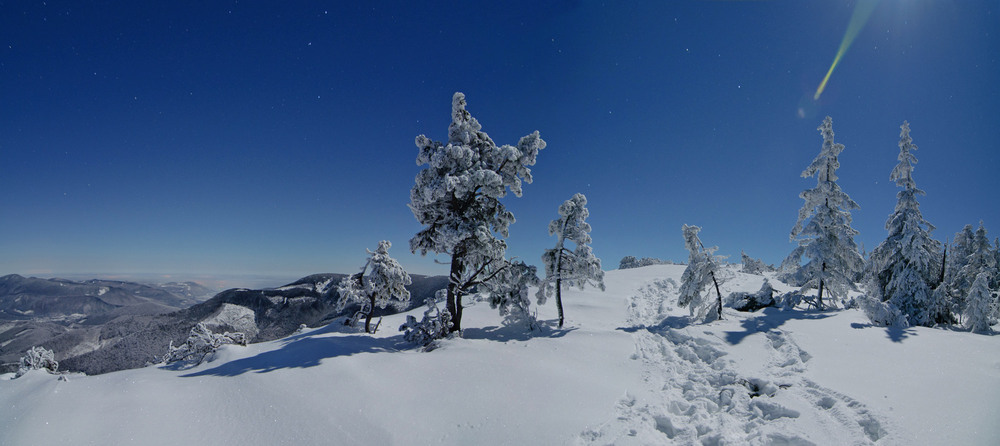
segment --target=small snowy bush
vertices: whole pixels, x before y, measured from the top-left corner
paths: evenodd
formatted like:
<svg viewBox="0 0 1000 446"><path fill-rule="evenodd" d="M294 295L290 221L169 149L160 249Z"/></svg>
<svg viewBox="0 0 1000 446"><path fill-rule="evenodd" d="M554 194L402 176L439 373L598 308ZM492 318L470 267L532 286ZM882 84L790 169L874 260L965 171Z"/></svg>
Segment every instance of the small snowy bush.
<svg viewBox="0 0 1000 446"><path fill-rule="evenodd" d="M764 272L772 272L776 270L773 266L765 264L762 260L753 258L749 256L745 253L741 252L742 267L741 272L749 274L759 275L763 275Z"/></svg>
<svg viewBox="0 0 1000 446"><path fill-rule="evenodd" d="M31 370L45 370L51 373L55 373L58 369L58 363L54 358L54 351L36 346L28 350L20 360L19 367L15 377L22 376Z"/></svg>
<svg viewBox="0 0 1000 446"><path fill-rule="evenodd" d="M775 301L775 305L779 308L784 309L791 309L795 307L801 303L803 299L803 295L799 290L795 290L783 294L777 297Z"/></svg>
<svg viewBox="0 0 1000 446"><path fill-rule="evenodd" d="M728 295L726 299L726 304L737 311L755 311L767 307L775 306L776 302L773 295L775 291L767 279L765 279L760 290L755 293L739 292L735 292Z"/></svg>
<svg viewBox="0 0 1000 446"><path fill-rule="evenodd" d="M906 327L910 326L907 316L902 313L899 308L890 301L884 302L877 298L867 295L862 295L855 299L855 301L859 307L868 317L872 324L879 326L885 326Z"/></svg>
<svg viewBox="0 0 1000 446"><path fill-rule="evenodd" d="M680 307L689 306L691 317L708 322L722 318L722 297L719 288L719 282L716 272L720 267L720 262L724 257L713 254L719 248L714 246L706 248L698 236L701 227L686 224L681 228L686 248L689 252L689 262L682 275L682 284L679 292L678 303ZM708 294L702 292L711 285L714 285L717 297L716 302L710 302ZM714 305L715 311L710 310Z"/></svg>
<svg viewBox="0 0 1000 446"><path fill-rule="evenodd" d="M627 269L636 268L653 265L669 265L676 264L672 261L668 260L663 260L656 258L646 257L639 259L634 256L626 256L621 259L618 269Z"/></svg>
<svg viewBox="0 0 1000 446"><path fill-rule="evenodd" d="M198 323L190 332L188 339L179 346L175 347L170 343L169 350L162 361L167 363L184 362L190 362L196 365L204 361L206 357L218 350L221 346L226 344L247 345L247 338L244 333L238 332L234 333L226 332L221 334L213 332L202 323Z"/></svg>
<svg viewBox="0 0 1000 446"><path fill-rule="evenodd" d="M487 296L491 307L499 310L500 315L504 317L504 323L508 325L516 325L523 324L533 330L536 326L535 314L530 310L530 300L529 287L538 285L540 281L537 275L537 268L520 262L510 262L504 270L499 272L496 280L488 281L481 289Z"/></svg>
<svg viewBox="0 0 1000 446"><path fill-rule="evenodd" d="M406 322L400 326L399 331L404 331L404 340L428 347L437 339L445 338L449 333L451 325L451 315L447 310L443 311L438 309L435 298L429 298L425 301L427 306L421 321L417 321L415 317L411 315L407 315ZM447 290L439 290L436 294L441 298Z"/></svg>

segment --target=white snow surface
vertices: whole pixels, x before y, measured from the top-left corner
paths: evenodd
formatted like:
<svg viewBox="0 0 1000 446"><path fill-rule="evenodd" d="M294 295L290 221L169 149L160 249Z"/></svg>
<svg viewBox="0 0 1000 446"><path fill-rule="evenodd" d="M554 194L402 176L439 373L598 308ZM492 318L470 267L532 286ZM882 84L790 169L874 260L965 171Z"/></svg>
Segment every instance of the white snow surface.
<svg viewBox="0 0 1000 446"><path fill-rule="evenodd" d="M692 325L686 309L675 308L683 265L658 265L606 273L606 293L592 288L563 290L567 327L556 329L553 304L537 309L544 328L528 336L523 328L498 326L500 318L485 302L471 302L464 314L464 337L442 341L438 349L424 353L404 343L396 330L406 315L387 316L376 336L341 331L339 324L303 331L284 339L247 346L223 346L212 361L179 371L161 365L94 376L70 375L66 381L38 370L17 379L0 379L0 445L338 444L547 444L830 444L1000 444L1000 337L920 327L901 330L872 327L857 310L825 311L766 309L753 314L726 310L723 321ZM758 290L764 277L734 273L723 285L723 292ZM792 289L771 278L778 292Z"/></svg>

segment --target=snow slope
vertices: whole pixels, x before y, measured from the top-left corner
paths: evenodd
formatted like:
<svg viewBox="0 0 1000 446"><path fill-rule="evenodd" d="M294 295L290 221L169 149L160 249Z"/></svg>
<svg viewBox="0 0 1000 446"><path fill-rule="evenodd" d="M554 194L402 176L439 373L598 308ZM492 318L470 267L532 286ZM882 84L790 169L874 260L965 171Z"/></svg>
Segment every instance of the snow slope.
<svg viewBox="0 0 1000 446"><path fill-rule="evenodd" d="M521 328L498 326L500 318L484 303L474 303L465 311L464 338L444 341L438 349L424 354L405 344L396 330L406 315L385 316L377 336L341 331L336 324L266 343L224 347L212 361L186 371L154 366L90 377L70 375L67 382L39 371L14 380L0 380L0 444L571 444L1000 444L1000 337L922 328L895 331L869 326L861 314L853 310L824 312L766 310L756 313L725 312L725 320L707 324L690 324L686 309L674 308L683 265L660 265L606 273L607 292L592 289L564 291L567 327L556 330L552 304L538 309L547 326L529 338ZM723 291L757 291L763 278L735 273L723 286ZM778 290L791 289L772 280Z"/></svg>

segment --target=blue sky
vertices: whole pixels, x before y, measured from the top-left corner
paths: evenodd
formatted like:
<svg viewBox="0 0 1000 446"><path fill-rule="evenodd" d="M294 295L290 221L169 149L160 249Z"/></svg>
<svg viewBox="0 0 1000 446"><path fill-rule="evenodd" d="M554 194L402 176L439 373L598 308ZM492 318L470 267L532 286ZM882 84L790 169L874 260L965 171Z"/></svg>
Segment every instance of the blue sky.
<svg viewBox="0 0 1000 446"><path fill-rule="evenodd" d="M560 203L580 191L588 196L595 252L611 270L625 254L685 261L681 224L701 225L702 240L738 262L740 250L776 264L794 247L787 239L802 202L797 193L816 182L798 176L820 150L822 140L816 129L825 115L833 116L836 139L847 147L841 156L840 185L862 208L853 213L859 241L870 250L885 237L884 222L894 206L897 189L887 178L896 161L899 124L909 119L919 161L914 177L927 194L921 208L941 240L982 219L995 237L999 232L997 119L1000 115L1000 5L995 1L881 0L832 75L820 99L812 99L843 38L856 2L767 1L577 2L572 1L450 2L169 2L0 1L0 272L45 276L74 273L257 274L296 276L356 270L381 238L394 242L391 252L413 273L442 274L446 267L409 252L408 239L421 228L405 205L417 171L415 135L446 140L452 92L465 92L471 112L499 145L538 129L547 142L522 197L506 201L518 220L511 228L509 253L537 265L542 251L556 242L545 232Z"/></svg>

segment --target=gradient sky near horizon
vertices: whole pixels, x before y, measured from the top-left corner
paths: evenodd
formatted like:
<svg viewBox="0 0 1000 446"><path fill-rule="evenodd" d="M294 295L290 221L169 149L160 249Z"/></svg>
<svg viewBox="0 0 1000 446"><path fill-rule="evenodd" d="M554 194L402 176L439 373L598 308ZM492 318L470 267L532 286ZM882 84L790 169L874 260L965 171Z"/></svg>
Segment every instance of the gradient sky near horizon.
<svg viewBox="0 0 1000 446"><path fill-rule="evenodd" d="M859 241L869 250L881 242L898 190L888 177L897 160L900 123L909 120L919 162L913 177L928 194L919 201L937 239L951 238L963 225L984 222L992 238L1000 233L998 126L1000 112L1000 5L997 1L881 0L842 57L818 101L812 98L838 51L857 1L682 1L625 3L587 1L433 2L268 2L0 1L0 272L47 277L60 274L285 275L355 271L381 238L394 242L391 254L413 273L444 274L447 267L408 251L409 238L421 228L406 205L417 172L415 135L446 140L452 92L465 92L470 111L498 144L511 143L536 129L547 142L522 197L506 200L518 220L511 228L508 254L538 265L541 252L555 243L546 230L560 203L580 191L588 196L595 252L611 270L628 254L686 261L681 225L700 225L702 240L738 262L740 251L776 264L795 246L787 239L802 201L797 194L816 182L798 177L822 147L817 127L826 114L833 117L836 140L847 147L841 156L840 185L862 208L853 213Z"/></svg>

